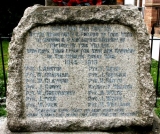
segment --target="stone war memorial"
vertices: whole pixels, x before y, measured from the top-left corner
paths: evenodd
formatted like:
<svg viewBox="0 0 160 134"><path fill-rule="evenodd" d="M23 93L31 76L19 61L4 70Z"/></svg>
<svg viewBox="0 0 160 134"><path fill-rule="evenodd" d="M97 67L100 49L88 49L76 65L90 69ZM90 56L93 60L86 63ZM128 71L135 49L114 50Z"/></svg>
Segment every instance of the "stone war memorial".
<svg viewBox="0 0 160 134"><path fill-rule="evenodd" d="M8 113L7 120L7 124L9 131L13 133L18 132L40 132L63 133L67 132L80 133L112 133L131 134L129 133L138 134L150 134L153 123L153 109L155 105L155 91L149 71L150 67L150 57L149 36L140 13L136 7L132 6L107 5L101 6L75 6L71 7L47 6L35 5L35 6L27 8L17 27L14 29L12 39L9 48L9 69L8 78L7 109Z"/></svg>

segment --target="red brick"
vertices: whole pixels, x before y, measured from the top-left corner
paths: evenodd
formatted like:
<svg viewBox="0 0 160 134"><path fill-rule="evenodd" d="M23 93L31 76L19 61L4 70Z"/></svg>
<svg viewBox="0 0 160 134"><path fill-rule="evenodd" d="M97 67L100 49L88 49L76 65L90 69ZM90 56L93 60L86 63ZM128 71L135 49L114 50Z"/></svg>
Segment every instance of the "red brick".
<svg viewBox="0 0 160 134"><path fill-rule="evenodd" d="M154 23L156 23L157 19L157 9L156 11L155 7L145 7L144 20L146 24L149 34ZM147 2L150 3L157 2L154 0L146 0L146 4ZM160 2L160 0L159 0L159 4ZM155 31L158 32L158 30Z"/></svg>

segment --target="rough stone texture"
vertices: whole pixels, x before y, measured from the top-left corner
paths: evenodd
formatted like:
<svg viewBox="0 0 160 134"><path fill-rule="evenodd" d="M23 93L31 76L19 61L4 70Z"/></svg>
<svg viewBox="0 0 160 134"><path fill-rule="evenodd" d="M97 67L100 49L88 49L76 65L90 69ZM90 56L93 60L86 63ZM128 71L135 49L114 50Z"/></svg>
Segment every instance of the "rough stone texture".
<svg viewBox="0 0 160 134"><path fill-rule="evenodd" d="M86 131L82 132L20 132L22 134L159 134L160 132L160 120L156 115L154 112L154 116L153 127L151 128L144 128L134 129L131 131L127 130L129 131L124 131L120 130L119 132L112 131L114 132L84 132ZM8 129L7 122L5 121L3 125L0 126L0 134L19 134L19 132L12 132Z"/></svg>
<svg viewBox="0 0 160 134"><path fill-rule="evenodd" d="M96 118L109 117L129 117L137 116L140 110L140 99L141 93L139 92L138 67L137 65L138 61L138 46L133 31L125 26L114 24L85 24L77 25L79 24L70 25L64 24L66 25L56 25L40 26L33 29L27 34L24 46L22 67L24 68L22 72L22 78L24 82L23 86L24 92L25 103L26 108L25 113L26 119L29 118L74 117L79 118L92 117ZM122 49L124 53L119 53ZM39 36L36 36L38 32ZM46 109L50 109L47 112ZM127 53L123 50L127 51Z"/></svg>
<svg viewBox="0 0 160 134"><path fill-rule="evenodd" d="M9 62L8 79L7 104L8 118L7 122L8 126L11 131L18 131L22 132L29 131L90 131L105 131L118 130L120 130L115 128L125 129L139 127L144 127L151 126L153 122L153 115L152 111L155 104L155 90L153 87L153 83L149 72L150 66L150 58L149 37L144 23L141 16L136 7L128 6L101 6L79 7L55 7L33 6L26 10L23 17L18 25L14 30L12 39L10 43L9 50L9 56L10 54ZM141 92L141 96L140 100L141 104L140 110L141 112L138 117L133 117L129 118L127 117L121 118L117 117L105 118L65 118L34 118L29 119L25 117L25 108L23 94L24 90L22 84L23 84L22 75L22 67L24 43L25 42L28 31L36 27L41 25L52 24L86 24L84 23L90 24L94 23L111 24L117 24L124 25L131 28L135 33L137 37L138 47L138 55L139 59L138 63L139 67L138 73L139 87L139 91Z"/></svg>
<svg viewBox="0 0 160 134"><path fill-rule="evenodd" d="M0 126L2 126L6 120L6 117L0 117Z"/></svg>
<svg viewBox="0 0 160 134"><path fill-rule="evenodd" d="M108 132L110 133L104 132L58 132L58 134L160 134L160 120L154 112L154 117L153 124L152 128L148 129L148 130L140 128L142 130L132 130L132 132ZM6 118L4 123L3 121L3 125L1 122L0 125L0 134L20 134L16 132L11 132L8 128ZM31 132L33 133L29 132L21 132L21 134L57 134L57 132L53 133L55 132Z"/></svg>

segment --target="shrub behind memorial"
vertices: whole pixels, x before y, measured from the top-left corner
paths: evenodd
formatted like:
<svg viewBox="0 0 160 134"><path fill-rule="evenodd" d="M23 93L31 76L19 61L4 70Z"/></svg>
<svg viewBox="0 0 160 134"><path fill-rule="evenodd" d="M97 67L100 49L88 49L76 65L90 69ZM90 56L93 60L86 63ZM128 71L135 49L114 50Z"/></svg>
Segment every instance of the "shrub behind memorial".
<svg viewBox="0 0 160 134"><path fill-rule="evenodd" d="M2 36L6 36L10 33L12 33L14 27L16 27L19 21L23 14L25 9L30 6L33 6L35 4L39 4L44 5L45 0L34 0L30 1L24 0L25 1L19 0L7 0L3 1L0 1L1 8L0 9L0 34L4 35Z"/></svg>

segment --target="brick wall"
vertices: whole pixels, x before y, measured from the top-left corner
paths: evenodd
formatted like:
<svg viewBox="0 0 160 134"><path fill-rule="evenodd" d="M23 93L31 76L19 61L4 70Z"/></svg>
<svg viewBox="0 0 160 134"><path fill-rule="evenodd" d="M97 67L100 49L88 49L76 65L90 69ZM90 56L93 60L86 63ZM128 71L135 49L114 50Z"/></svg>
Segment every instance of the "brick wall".
<svg viewBox="0 0 160 134"><path fill-rule="evenodd" d="M157 6L160 7L160 0L146 0L145 3L145 8L144 19L147 26L148 32L151 33L151 29L153 25L153 24L157 22L157 12L156 8ZM159 27L157 30L156 28L156 34L160 33L159 31Z"/></svg>
<svg viewBox="0 0 160 134"><path fill-rule="evenodd" d="M119 5L123 5L124 4L124 0L117 0L117 4Z"/></svg>
<svg viewBox="0 0 160 134"><path fill-rule="evenodd" d="M155 23L156 23L157 19L157 12L155 8L153 7L145 7L145 14L144 19L148 29L148 32L152 31L151 30L152 25Z"/></svg>
<svg viewBox="0 0 160 134"><path fill-rule="evenodd" d="M160 0L153 0L154 3L160 3Z"/></svg>
<svg viewBox="0 0 160 134"><path fill-rule="evenodd" d="M148 3L160 3L160 0L145 0L147 4Z"/></svg>

